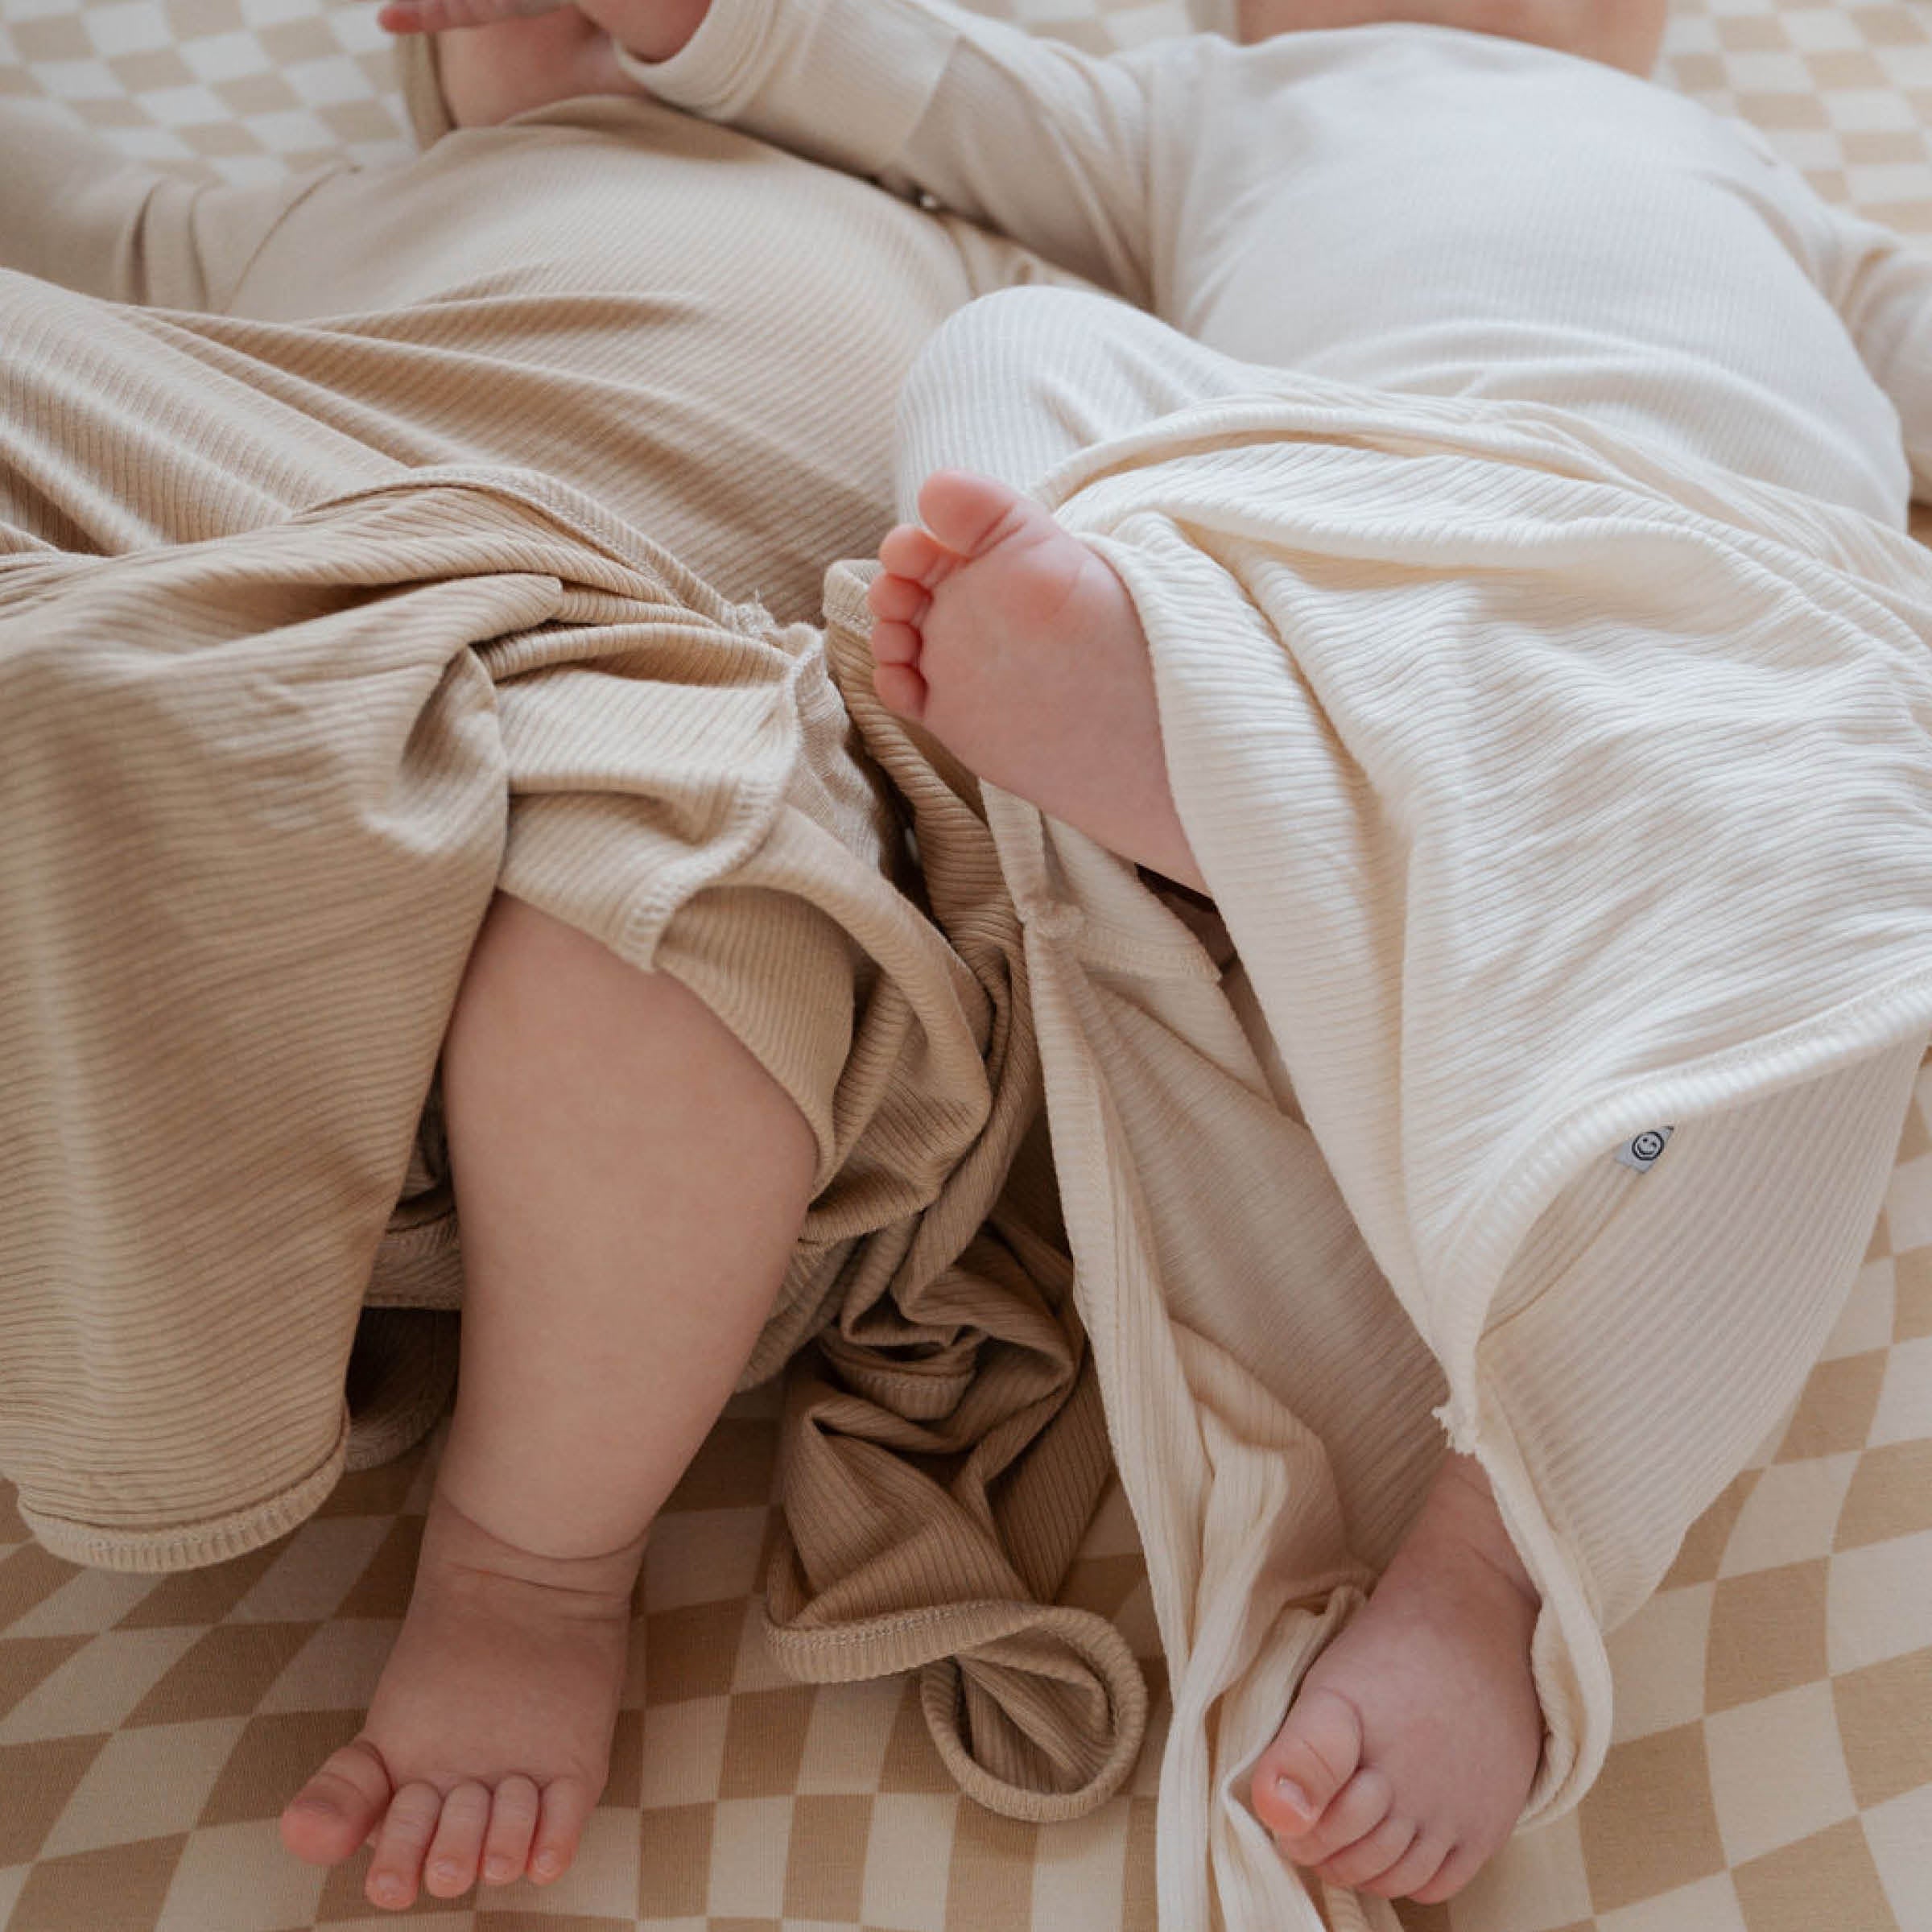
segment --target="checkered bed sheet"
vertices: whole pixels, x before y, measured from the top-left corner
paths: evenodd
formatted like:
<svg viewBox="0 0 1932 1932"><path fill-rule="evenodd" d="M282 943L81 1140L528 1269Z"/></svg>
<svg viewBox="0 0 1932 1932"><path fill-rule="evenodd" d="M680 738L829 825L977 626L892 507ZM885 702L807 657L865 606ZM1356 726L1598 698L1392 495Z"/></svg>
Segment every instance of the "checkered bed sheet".
<svg viewBox="0 0 1932 1932"><path fill-rule="evenodd" d="M1790 1423L1696 1526L1661 1591L1613 1641L1619 1717L1604 1776L1577 1815L1517 1840L1451 1905L1402 1909L1408 1932L1932 1932L1932 1068L1922 1083L1885 1208L1847 1310ZM1131 1789L1086 1821L1040 1828L991 1817L952 1791L905 1681L816 1688L783 1681L762 1649L755 1588L770 1530L776 1404L763 1393L734 1402L659 1520L643 1577L613 1776L576 1868L546 1892L519 1887L403 1915L452 1932L1153 1932L1153 1812L1160 1715ZM349 1480L294 1537L230 1564L159 1579L76 1569L43 1554L0 1504L0 1925L18 1932L355 1932L390 1923L361 1901L360 1861L325 1875L281 1852L274 1817L311 1766L354 1732L407 1603L434 1446ZM1115 1618L1159 1687L1158 1647L1133 1527L1115 1491L1092 1529L1064 1598Z"/></svg>
<svg viewBox="0 0 1932 1932"><path fill-rule="evenodd" d="M1408 1932L1932 1932L1932 1071L1926 1073L1857 1288L1793 1419L1693 1531L1662 1589L1616 1639L1617 1736L1601 1781L1577 1815L1517 1840L1451 1905L1402 1909ZM645 1571L612 1779L576 1866L558 1885L421 1902L404 1919L464 1932L1151 1932L1158 1716L1131 1788L1088 1820L1044 1828L996 1818L956 1796L926 1733L910 1683L800 1686L780 1678L762 1649L755 1587L770 1528L776 1405L762 1394L733 1404L660 1520ZM317 1517L286 1541L219 1568L157 1579L73 1570L28 1541L0 1484L0 1926L8 1932L345 1932L392 1924L361 1899L361 1862L325 1875L281 1852L274 1817L308 1769L355 1730L406 1603L435 1447L345 1481ZM51 99L139 159L245 182L343 153L367 163L407 153L404 121L372 6L289 0L0 0L0 93ZM1679 8L1661 77L1761 127L1823 193L1909 233L1932 233L1932 10L1912 4L1823 6L1724 0ZM1117 1620L1160 1689L1158 1645L1133 1527L1117 1492L1095 1523L1065 1596ZM1179 1L1112 9L1088 0L1018 0L1026 24L1098 47L1146 41L1187 24Z"/></svg>
<svg viewBox="0 0 1932 1932"><path fill-rule="evenodd" d="M342 154L365 163L407 155L410 142L385 36L374 24L373 5L327 0L0 0L0 92L51 99L139 159L239 181L257 180ZM1923 0L1878 0L1868 5L1778 5L1776 0L1679 0L1669 28L1658 77L1716 109L1753 121L1823 194L1909 233L1932 231L1932 10ZM1096 49L1143 43L1191 26L1187 0L1110 5L1107 0L981 0L986 10ZM1222 0L1195 0L1192 18L1214 25Z"/></svg>

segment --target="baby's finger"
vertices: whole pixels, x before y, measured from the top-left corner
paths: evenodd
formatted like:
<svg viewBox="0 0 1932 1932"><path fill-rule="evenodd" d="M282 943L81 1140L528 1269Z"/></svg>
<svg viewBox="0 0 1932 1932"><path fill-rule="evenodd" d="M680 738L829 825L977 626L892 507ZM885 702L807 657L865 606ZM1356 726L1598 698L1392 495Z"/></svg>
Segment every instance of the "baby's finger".
<svg viewBox="0 0 1932 1932"><path fill-rule="evenodd" d="M557 10L569 0L386 0L377 14L378 25L395 34L430 33L488 25L506 19L533 16Z"/></svg>

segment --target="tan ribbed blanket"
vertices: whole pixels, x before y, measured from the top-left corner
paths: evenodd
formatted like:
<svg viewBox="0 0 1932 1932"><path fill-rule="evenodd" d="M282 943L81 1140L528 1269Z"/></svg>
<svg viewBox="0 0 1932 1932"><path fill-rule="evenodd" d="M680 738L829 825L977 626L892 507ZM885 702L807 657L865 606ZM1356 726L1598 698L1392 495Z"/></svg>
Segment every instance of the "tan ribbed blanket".
<svg viewBox="0 0 1932 1932"><path fill-rule="evenodd" d="M1531 1823L1574 1805L1604 1761L1611 1719L1604 1632L1639 1607L1684 1534L1794 1400L1865 1252L1932 1018L1932 571L1903 533L1722 473L1677 468L1537 407L1392 398L1280 377L1252 397L1191 409L1067 461L1041 493L1121 572L1148 630L1175 799L1226 927L1226 946L1089 841L1000 794L989 815L1021 915L1077 1284L1124 1484L1144 1538L1174 1704L1160 1783L1160 1922L1272 1932L1396 1924L1380 1901L1307 1895L1245 1805L1245 1779L1304 1669L1401 1534L1443 1439L1480 1458L1546 1600L1533 1657L1547 1730ZM832 580L833 630L863 630L862 572Z"/></svg>
<svg viewBox="0 0 1932 1932"><path fill-rule="evenodd" d="M943 1755L968 1792L1041 1819L1092 1808L1126 1777L1146 1724L1146 1690L1126 1643L1104 1617L1051 1604L1109 1469L1098 1396L1067 1300L1050 1178L1037 1154L1013 1165L1038 1114L1038 1079L1011 913L987 834L969 805L875 720L898 803L859 756L816 633L729 603L576 491L514 471L431 469L211 540L101 556L52 551L16 532L0 565L0 1046L9 1071L0 1188L6 1247L0 1315L0 1458L42 1542L73 1560L150 1571L235 1557L295 1528L355 1463L395 1453L433 1420L448 1393L448 1340L401 1311L453 1306L460 1270L431 1113L419 1132L443 1029L475 926L499 886L698 990L814 1111L824 1171L786 1289L746 1378L767 1377L815 1335L789 1390L787 1522L770 1576L775 1647L795 1675L826 1682L927 1666L927 1716ZM926 855L921 905L899 888L908 827Z"/></svg>

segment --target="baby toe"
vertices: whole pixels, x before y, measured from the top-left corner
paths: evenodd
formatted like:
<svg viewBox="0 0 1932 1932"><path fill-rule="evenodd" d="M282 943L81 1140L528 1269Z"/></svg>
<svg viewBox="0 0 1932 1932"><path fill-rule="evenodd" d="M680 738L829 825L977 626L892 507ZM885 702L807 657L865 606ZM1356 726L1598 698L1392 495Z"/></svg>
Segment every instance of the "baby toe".
<svg viewBox="0 0 1932 1932"><path fill-rule="evenodd" d="M559 1777L543 1788L530 1862L530 1876L540 1885L559 1876L573 1860L597 1794L580 1778Z"/></svg>
<svg viewBox="0 0 1932 1932"><path fill-rule="evenodd" d="M874 621L869 642L875 664L916 665L921 655L922 639L920 632L912 625L882 617Z"/></svg>
<svg viewBox="0 0 1932 1932"><path fill-rule="evenodd" d="M279 1826L283 1843L293 1854L309 1863L333 1864L349 1857L374 1834L394 1794L386 1767L374 1745L360 1738L333 1752L283 1811Z"/></svg>
<svg viewBox="0 0 1932 1932"><path fill-rule="evenodd" d="M1308 1866L1334 1862L1390 1823L1394 1802L1393 1790L1385 1775L1373 1769L1364 1769L1352 1777L1323 1811L1316 1824L1303 1835L1287 1839L1282 1849L1296 1862ZM1391 1861L1393 1852L1368 1869L1377 1872ZM1415 1835L1412 1825L1408 1837Z"/></svg>
<svg viewBox="0 0 1932 1932"><path fill-rule="evenodd" d="M881 543L877 556L886 574L903 577L929 588L957 565L959 559L939 544L931 533L919 525L908 523L895 526Z"/></svg>
<svg viewBox="0 0 1932 1932"><path fill-rule="evenodd" d="M423 1887L439 1898L452 1898L469 1890L475 1882L483 1839L491 1811L491 1794L487 1786L472 1780L458 1785L444 1796L439 1820L425 1856Z"/></svg>
<svg viewBox="0 0 1932 1932"><path fill-rule="evenodd" d="M978 556L1009 535L1036 506L1010 486L993 478L965 471L939 471L928 477L919 493L918 506L921 519L941 546L965 559Z"/></svg>
<svg viewBox="0 0 1932 1932"><path fill-rule="evenodd" d="M404 1785L392 1801L380 1829L365 1885L365 1896L378 1906L391 1909L405 1909L414 1901L421 1882L424 1856L435 1834L442 1807L441 1794L427 1783L417 1782Z"/></svg>
<svg viewBox="0 0 1932 1932"><path fill-rule="evenodd" d="M508 1885L522 1877L528 1864L532 1840L540 1809L539 1793L535 1781L520 1774L506 1778L495 1791L483 1853L482 1875L485 1882L493 1885Z"/></svg>
<svg viewBox="0 0 1932 1932"><path fill-rule="evenodd" d="M1415 1888L1411 1895L1418 1903L1433 1904L1446 1901L1461 1890L1478 1872L1484 1861L1481 1854L1472 1847L1459 1844L1447 1858L1433 1876Z"/></svg>
<svg viewBox="0 0 1932 1932"><path fill-rule="evenodd" d="M1319 1868L1323 1876L1335 1884L1360 1888L1391 1869L1410 1851L1420 1835L1420 1827L1414 1818L1393 1814L1385 1816L1378 1825L1324 1860Z"/></svg>
<svg viewBox="0 0 1932 1932"><path fill-rule="evenodd" d="M873 678L873 688L881 704L894 715L917 722L923 717L928 695L925 679L909 665L881 660L875 663Z"/></svg>
<svg viewBox="0 0 1932 1932"><path fill-rule="evenodd" d="M1252 1781L1251 1800L1257 1816L1278 1836L1300 1839L1309 1832L1360 1764L1363 1743L1360 1716L1352 1702L1339 1694L1318 1686L1303 1688L1291 1705L1282 1728L1257 1763Z"/></svg>
<svg viewBox="0 0 1932 1932"><path fill-rule="evenodd" d="M867 604L876 618L914 625L931 605L931 598L922 584L910 578L885 572L874 578L868 587Z"/></svg>
<svg viewBox="0 0 1932 1932"><path fill-rule="evenodd" d="M1360 1884L1357 1889L1389 1900L1409 1897L1431 1883L1455 1852L1454 1841L1439 1834L1425 1831L1418 1835L1411 1847L1393 1865L1376 1877Z"/></svg>

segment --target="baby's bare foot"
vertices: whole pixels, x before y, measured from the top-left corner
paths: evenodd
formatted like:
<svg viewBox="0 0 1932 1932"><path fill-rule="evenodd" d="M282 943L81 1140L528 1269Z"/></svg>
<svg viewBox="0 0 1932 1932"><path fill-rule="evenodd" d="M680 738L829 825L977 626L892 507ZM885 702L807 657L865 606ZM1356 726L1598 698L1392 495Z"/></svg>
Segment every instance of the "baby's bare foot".
<svg viewBox="0 0 1932 1932"><path fill-rule="evenodd" d="M568 1868L605 1781L625 1660L632 1591L643 1545L585 1560L533 1556L501 1541L439 1496L431 1501L412 1601L360 1736L328 1760L282 1814L282 1835L287 1848L312 1864L339 1864L375 1835L365 1894L378 1907L406 1909L423 1887L436 1897L455 1898L477 1882L548 1881Z"/></svg>
<svg viewBox="0 0 1932 1932"><path fill-rule="evenodd" d="M1253 1777L1250 1802L1286 1856L1331 1881L1388 1897L1437 1903L1456 1893L1510 1835L1525 1806L1541 1754L1542 1724L1529 1658L1539 1599L1510 1543L1484 1477L1468 1458L1448 1457L1421 1515L1363 1611L1315 1662Z"/></svg>
<svg viewBox="0 0 1932 1932"><path fill-rule="evenodd" d="M1206 890L1170 793L1146 641L1128 590L1101 556L1059 525L1043 508L1000 482L964 472L939 472L927 480L918 502L924 526L902 524L887 535L878 554L886 572L869 588L875 690L888 708L924 726L976 774L1084 832L1112 851L1199 890Z"/></svg>

